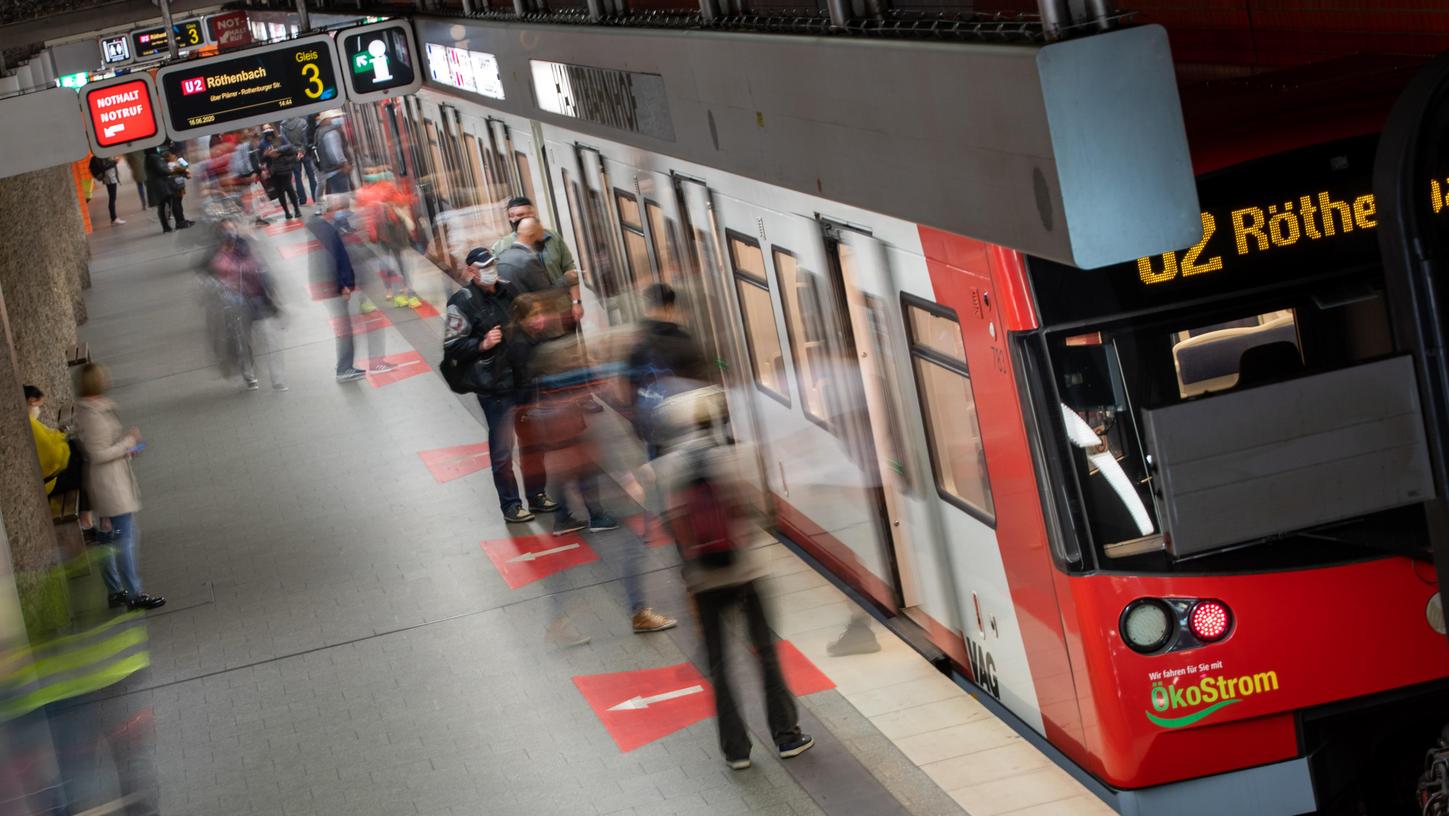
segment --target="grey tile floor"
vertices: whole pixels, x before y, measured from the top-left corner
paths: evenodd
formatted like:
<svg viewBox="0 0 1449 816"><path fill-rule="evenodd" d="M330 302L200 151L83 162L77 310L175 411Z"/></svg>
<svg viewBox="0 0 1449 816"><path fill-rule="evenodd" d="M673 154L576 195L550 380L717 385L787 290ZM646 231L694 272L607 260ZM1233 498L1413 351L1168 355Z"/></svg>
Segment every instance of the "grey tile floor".
<svg viewBox="0 0 1449 816"><path fill-rule="evenodd" d="M95 358L111 366L122 420L140 426L149 447L135 463L143 495L141 561L147 590L169 596L170 604L150 619L154 662L134 701L154 710L164 814L235 814L433 816L440 814L679 814L960 813L960 808L834 690L805 697L801 714L823 744L785 764L757 746L768 743L751 670L740 673L757 745L753 770L734 774L720 761L712 719L703 721L631 752L621 752L572 682L573 676L696 662L699 651L692 626L652 637L631 634L619 579L638 543L626 530L592 537L601 560L512 591L479 546L507 536L486 471L438 484L417 453L485 440L475 414L431 372L380 388L333 382L334 349L324 307L306 297L306 256L273 260L290 312L276 348L285 356L290 391L243 392L237 379L224 380L209 362L192 255L184 251L185 233L162 236L153 220L136 212L127 226L93 235L91 322L82 330ZM688 621L671 549L650 549L640 565L652 603ZM435 365L440 326L389 306L388 352L416 349ZM551 593L561 593L575 624L594 638L588 646L563 651L544 642ZM442 307L443 283L437 275L417 283L425 298ZM307 239L298 232L267 239L272 251ZM628 505L617 495L608 498L622 514Z"/></svg>

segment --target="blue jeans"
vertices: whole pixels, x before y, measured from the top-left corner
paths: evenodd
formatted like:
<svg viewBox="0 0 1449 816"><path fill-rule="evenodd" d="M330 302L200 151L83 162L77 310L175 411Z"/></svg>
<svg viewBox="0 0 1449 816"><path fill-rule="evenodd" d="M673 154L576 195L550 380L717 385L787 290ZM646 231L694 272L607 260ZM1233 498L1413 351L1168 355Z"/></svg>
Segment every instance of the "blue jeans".
<svg viewBox="0 0 1449 816"><path fill-rule="evenodd" d="M102 567L102 577L109 594L125 593L131 596L142 595L142 584L139 574L136 552L139 539L139 529L134 512L110 518L113 532L113 539L107 548Z"/></svg>
<svg viewBox="0 0 1449 816"><path fill-rule="evenodd" d="M293 173L294 187L301 204L306 204L308 199L308 190L310 189L311 199L315 201L317 197L317 180L315 164L309 155L305 157L296 164ZM303 182L304 170L310 187L304 187Z"/></svg>
<svg viewBox="0 0 1449 816"><path fill-rule="evenodd" d="M478 398L488 427L488 443L493 479L499 498L500 508L505 512L522 504L514 471L513 456L516 443L513 421L515 403L512 395L493 395L479 394ZM525 494L530 497L546 492L547 479L541 455L528 454L523 464Z"/></svg>

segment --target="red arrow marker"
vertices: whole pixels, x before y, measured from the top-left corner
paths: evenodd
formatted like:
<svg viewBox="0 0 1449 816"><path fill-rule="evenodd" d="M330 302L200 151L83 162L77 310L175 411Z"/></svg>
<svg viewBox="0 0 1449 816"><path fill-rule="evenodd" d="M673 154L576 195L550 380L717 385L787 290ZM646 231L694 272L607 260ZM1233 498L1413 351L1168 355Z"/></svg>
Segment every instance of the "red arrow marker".
<svg viewBox="0 0 1449 816"><path fill-rule="evenodd" d="M573 677L574 683L622 752L629 752L715 715L714 696L710 685L692 665L686 663L663 668Z"/></svg>
<svg viewBox="0 0 1449 816"><path fill-rule="evenodd" d="M792 643L787 640L776 641L776 650L787 685L795 696L803 696L835 688L835 683L827 676Z"/></svg>
<svg viewBox="0 0 1449 816"><path fill-rule="evenodd" d="M285 220L280 223L268 225L264 230L270 236L278 236L304 227L303 221L294 220Z"/></svg>
<svg viewBox="0 0 1449 816"><path fill-rule="evenodd" d="M385 372L372 372L372 367L378 364L379 360L370 358L366 364L368 372L367 380L375 388L392 384L427 372L431 369L420 353L413 351L387 356L381 359L395 367Z"/></svg>
<svg viewBox="0 0 1449 816"><path fill-rule="evenodd" d="M541 534L482 542L482 548L512 590L568 569L599 560L597 553L577 535L558 536Z"/></svg>
<svg viewBox="0 0 1449 816"><path fill-rule="evenodd" d="M487 443L474 444L419 452L419 455L438 483L445 483L491 467Z"/></svg>

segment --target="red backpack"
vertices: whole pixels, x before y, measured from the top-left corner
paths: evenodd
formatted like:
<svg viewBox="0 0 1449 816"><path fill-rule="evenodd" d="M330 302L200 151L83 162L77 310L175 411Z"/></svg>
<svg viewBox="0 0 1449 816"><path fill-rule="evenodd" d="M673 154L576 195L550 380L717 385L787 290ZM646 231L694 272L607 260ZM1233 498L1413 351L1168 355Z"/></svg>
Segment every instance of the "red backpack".
<svg viewBox="0 0 1449 816"><path fill-rule="evenodd" d="M733 511L726 494L706 472L701 454L696 454L692 474L680 492L682 503L674 520L675 534L683 560L714 568L728 567L734 563L738 547L732 532Z"/></svg>

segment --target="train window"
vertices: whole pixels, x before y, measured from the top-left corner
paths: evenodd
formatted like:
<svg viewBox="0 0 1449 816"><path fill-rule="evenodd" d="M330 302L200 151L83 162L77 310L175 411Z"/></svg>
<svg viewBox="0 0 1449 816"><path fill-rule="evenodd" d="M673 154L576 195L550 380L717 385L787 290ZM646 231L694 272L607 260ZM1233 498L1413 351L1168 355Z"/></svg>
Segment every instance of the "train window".
<svg viewBox="0 0 1449 816"><path fill-rule="evenodd" d="M759 245L754 239L745 237L731 231L728 235L729 253L738 295L746 343L751 361L753 377L758 388L767 395L788 406L790 402L784 368L783 352L771 302L763 255Z"/></svg>
<svg viewBox="0 0 1449 816"><path fill-rule="evenodd" d="M631 194L615 188L615 197L621 225L624 246L632 280L637 281L649 279L653 277L649 259L649 255L636 198Z"/></svg>
<svg viewBox="0 0 1449 816"><path fill-rule="evenodd" d="M522 189L522 194L537 203L537 199L531 169L531 164L527 155L521 151L516 151L515 155L520 182Z"/></svg>
<svg viewBox="0 0 1449 816"><path fill-rule="evenodd" d="M659 266L661 281L673 284L679 276L679 259L674 231L675 225L673 220L668 218L658 204L646 199L645 203L655 255Z"/></svg>
<svg viewBox="0 0 1449 816"><path fill-rule="evenodd" d="M567 169L560 169L561 175L571 222L573 226L575 242L574 246L578 248L579 254L586 260L590 259L588 254L590 245L586 238L585 225L578 203L579 193L577 183L572 181ZM597 292L597 286L593 273L593 262L582 264L580 271L583 284L592 291Z"/></svg>
<svg viewBox="0 0 1449 816"><path fill-rule="evenodd" d="M994 523L994 508L979 424L960 326L953 312L937 305L911 299L904 303L911 356L919 393L933 471L939 493L943 498L988 523Z"/></svg>
<svg viewBox="0 0 1449 816"><path fill-rule="evenodd" d="M830 427L828 397L830 385L829 364L819 287L819 276L799 266L796 256L787 250L775 246L772 252L786 318L786 327L803 410L807 418L826 428Z"/></svg>

